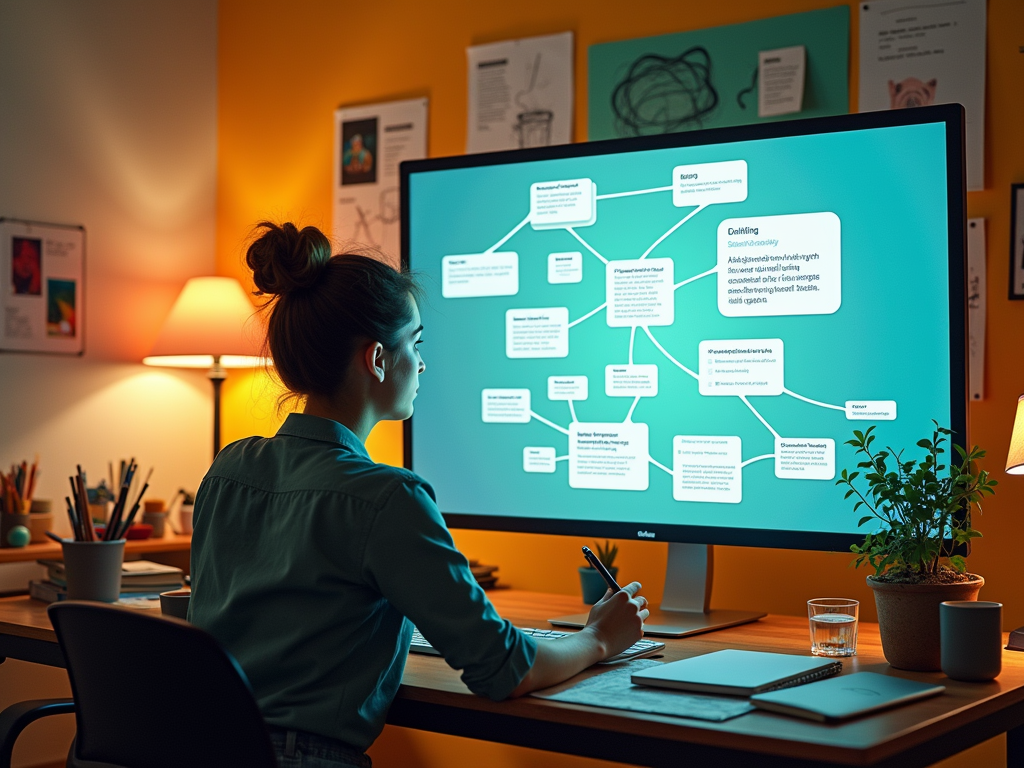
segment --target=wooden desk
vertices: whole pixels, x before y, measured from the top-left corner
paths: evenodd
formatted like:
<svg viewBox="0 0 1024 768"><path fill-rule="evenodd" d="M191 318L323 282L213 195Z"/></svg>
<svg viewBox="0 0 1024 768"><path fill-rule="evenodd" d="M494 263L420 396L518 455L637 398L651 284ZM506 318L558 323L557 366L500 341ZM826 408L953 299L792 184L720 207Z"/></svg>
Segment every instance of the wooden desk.
<svg viewBox="0 0 1024 768"><path fill-rule="evenodd" d="M1024 654L1004 652L1002 674L994 683L970 684L948 680L940 673L912 673L892 671L882 658L876 625L861 624L857 658L848 661L846 672L872 671L945 684L948 692L944 695L839 725L826 725L759 711L719 723L602 709L525 697L514 701L494 702L471 695L454 672L438 657L410 655L401 688L387 718L390 724L535 748L656 767L690 765L796 768L831 765L921 768L1006 731L1008 735L1008 766L1024 766ZM808 642L806 618L770 616L761 622L667 642L665 660L674 660L729 647L807 653ZM62 667L62 661L43 604L25 597L0 599L0 655ZM581 611L581 604L573 598L513 591L490 593L501 613L522 626L546 626L546 617ZM601 667L583 674L598 674Z"/></svg>
<svg viewBox="0 0 1024 768"><path fill-rule="evenodd" d="M191 535L180 535L171 533L165 537L126 541L125 546L126 555L155 553L178 552L186 552L190 550L191 542ZM38 559L47 559L60 558L62 554L60 545L55 542L47 541L46 543L32 544L19 548L0 548L0 564L18 562L32 562Z"/></svg>

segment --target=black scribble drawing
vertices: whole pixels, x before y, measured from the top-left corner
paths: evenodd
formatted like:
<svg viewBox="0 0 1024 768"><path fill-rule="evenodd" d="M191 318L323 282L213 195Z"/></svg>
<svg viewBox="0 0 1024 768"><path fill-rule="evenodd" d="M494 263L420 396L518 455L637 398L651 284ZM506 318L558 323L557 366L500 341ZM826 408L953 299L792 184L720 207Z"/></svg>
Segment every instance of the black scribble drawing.
<svg viewBox="0 0 1024 768"><path fill-rule="evenodd" d="M976 275L969 278L969 286L968 305L970 309L980 309L981 307L980 301L981 297L980 290L980 277Z"/></svg>
<svg viewBox="0 0 1024 768"><path fill-rule="evenodd" d="M757 86L759 67L755 67L753 73L750 86L737 93L737 102L740 108L745 110L747 108L744 101L744 97L754 92Z"/></svg>
<svg viewBox="0 0 1024 768"><path fill-rule="evenodd" d="M517 113L517 120L513 130L520 148L547 146L551 144L551 128L554 117L553 111L540 107L531 96L538 84L538 78L542 62L542 54L538 52L533 63L529 76L529 86L515 95L515 102L523 112ZM547 86L547 80L539 83L542 92Z"/></svg>
<svg viewBox="0 0 1024 768"><path fill-rule="evenodd" d="M397 187L390 187L382 190L379 194L378 211L355 204L356 217L351 240L373 246L380 249L388 239L389 230L397 226L400 218L399 191ZM375 230L380 232L380 237L374 235Z"/></svg>
<svg viewBox="0 0 1024 768"><path fill-rule="evenodd" d="M718 105L719 97L712 80L712 62L708 52L703 46L694 46L675 58L651 54L644 55L631 64L625 76L614 88L611 98L611 106L619 136L659 134L701 128L705 120L710 117Z"/></svg>

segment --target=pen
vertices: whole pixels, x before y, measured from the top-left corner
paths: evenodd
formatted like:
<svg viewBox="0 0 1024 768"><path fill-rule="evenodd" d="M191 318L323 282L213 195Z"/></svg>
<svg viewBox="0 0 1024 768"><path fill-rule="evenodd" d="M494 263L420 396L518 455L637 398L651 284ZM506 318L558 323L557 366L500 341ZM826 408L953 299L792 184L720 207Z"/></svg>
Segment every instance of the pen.
<svg viewBox="0 0 1024 768"><path fill-rule="evenodd" d="M592 567L594 567L602 576L612 591L617 592L622 590L610 573L600 561L587 546L582 547L583 554Z"/></svg>

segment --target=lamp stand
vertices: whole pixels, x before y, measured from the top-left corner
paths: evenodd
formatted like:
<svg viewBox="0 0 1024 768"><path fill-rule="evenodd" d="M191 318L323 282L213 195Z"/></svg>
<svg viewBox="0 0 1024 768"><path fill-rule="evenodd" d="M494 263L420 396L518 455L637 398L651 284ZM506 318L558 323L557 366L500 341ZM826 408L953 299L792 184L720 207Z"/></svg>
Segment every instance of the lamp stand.
<svg viewBox="0 0 1024 768"><path fill-rule="evenodd" d="M227 375L226 369L221 365L220 356L214 356L214 362L207 374L213 385L214 395L213 458L215 459L219 453L221 446L221 391L223 382Z"/></svg>

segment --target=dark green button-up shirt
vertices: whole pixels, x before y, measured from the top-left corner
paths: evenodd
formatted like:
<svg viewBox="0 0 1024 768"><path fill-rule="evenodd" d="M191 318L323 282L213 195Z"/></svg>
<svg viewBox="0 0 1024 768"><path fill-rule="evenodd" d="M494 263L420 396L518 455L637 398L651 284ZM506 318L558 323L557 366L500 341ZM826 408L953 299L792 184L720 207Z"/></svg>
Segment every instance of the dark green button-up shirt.
<svg viewBox="0 0 1024 768"><path fill-rule="evenodd" d="M430 485L411 471L373 463L355 434L337 422L302 414L291 414L274 438L248 438L227 446L216 459L196 495L191 561L193 590L188 620L209 632L235 656L248 677L267 723L328 736L365 750L382 730L386 712L401 682L413 622L475 693L499 700L511 694L533 664L536 643L500 617L475 580L463 555L457 550L439 512Z"/></svg>

